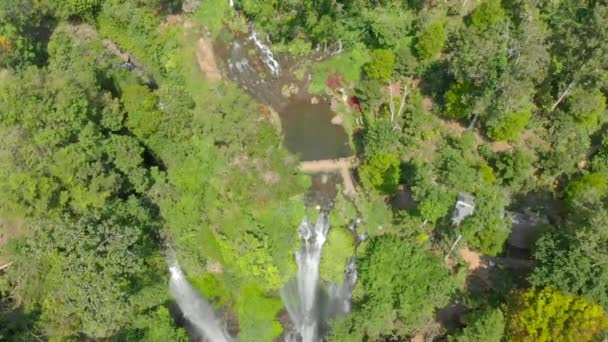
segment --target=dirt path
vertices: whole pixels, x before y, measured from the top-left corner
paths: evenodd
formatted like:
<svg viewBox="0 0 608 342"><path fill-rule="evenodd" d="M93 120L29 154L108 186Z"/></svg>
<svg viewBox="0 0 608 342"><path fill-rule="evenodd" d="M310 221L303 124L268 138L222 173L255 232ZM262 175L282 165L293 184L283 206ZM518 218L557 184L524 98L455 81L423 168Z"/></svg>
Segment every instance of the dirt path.
<svg viewBox="0 0 608 342"><path fill-rule="evenodd" d="M300 171L307 173L337 172L339 172L343 181L345 195L356 196L356 190L350 170L358 165L358 161L354 156L345 158L325 160L305 161L300 164Z"/></svg>
<svg viewBox="0 0 608 342"><path fill-rule="evenodd" d="M198 44L196 54L197 60L199 67L204 74L208 80L213 82L221 80L222 78L219 68L216 61L215 56L211 42L209 38L204 36L198 40Z"/></svg>

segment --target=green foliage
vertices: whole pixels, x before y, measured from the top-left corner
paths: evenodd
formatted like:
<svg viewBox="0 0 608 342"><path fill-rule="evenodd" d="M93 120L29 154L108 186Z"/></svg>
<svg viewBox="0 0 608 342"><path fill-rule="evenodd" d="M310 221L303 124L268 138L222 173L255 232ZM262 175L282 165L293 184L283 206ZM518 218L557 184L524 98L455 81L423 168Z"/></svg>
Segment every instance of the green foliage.
<svg viewBox="0 0 608 342"><path fill-rule="evenodd" d="M498 177L503 185L509 186L515 189L520 189L528 182L533 175L534 169L532 156L520 149L517 149L511 152L500 153L496 159L496 168Z"/></svg>
<svg viewBox="0 0 608 342"><path fill-rule="evenodd" d="M608 309L608 276L606 265L601 264L601 260L596 257L598 253L585 247L581 240L567 234L556 232L552 232L542 236L536 243L534 250L534 258L537 264L530 278L532 284L539 287L552 286L564 292L584 297L603 306ZM597 235L591 238L597 240Z"/></svg>
<svg viewBox="0 0 608 342"><path fill-rule="evenodd" d="M343 277L345 268L349 258L355 254L354 238L352 232L343 227L334 227L330 229L323 251L320 267L320 274L323 278L336 284L342 284L344 277Z"/></svg>
<svg viewBox="0 0 608 342"><path fill-rule="evenodd" d="M280 336L283 330L281 325L277 318L278 312L282 309L283 305L280 299L266 297L255 285L250 284L244 286L237 300L236 307L236 311L239 316L239 324L240 332L239 334L243 341L270 341L275 339Z"/></svg>
<svg viewBox="0 0 608 342"><path fill-rule="evenodd" d="M502 8L500 0L483 0L474 10L471 15L471 24L476 28L480 30L487 30L492 28L498 24L503 22L506 17L504 9Z"/></svg>
<svg viewBox="0 0 608 342"><path fill-rule="evenodd" d="M355 202L356 206L362 217L363 222L358 227L358 233L366 233L371 236L393 232L394 227L392 223L392 210L386 202L384 194L370 193L359 197Z"/></svg>
<svg viewBox="0 0 608 342"><path fill-rule="evenodd" d="M359 83L361 73L361 69L370 59L368 50L362 45L356 45L352 50L332 57L319 63L314 64L312 72L312 80L309 87L309 91L313 94L325 94L328 90L328 78L332 77L340 80L342 86L348 86Z"/></svg>
<svg viewBox="0 0 608 342"><path fill-rule="evenodd" d="M501 309L495 308L478 313L468 318L470 322L464 330L449 340L460 342L474 342L478 341L497 342L502 342L505 337L505 318Z"/></svg>
<svg viewBox="0 0 608 342"><path fill-rule="evenodd" d="M168 309L164 307L160 307L155 311L137 320L135 324L138 330L128 332L124 339L127 341L132 341L159 342L170 341L183 342L190 341L186 332L183 328L176 328L170 313Z"/></svg>
<svg viewBox="0 0 608 342"><path fill-rule="evenodd" d="M95 10L103 3L103 0L49 0L49 6L53 11L56 16L62 19L68 19L72 17L79 17L90 18Z"/></svg>
<svg viewBox="0 0 608 342"><path fill-rule="evenodd" d="M431 222L436 222L447 215L455 202L453 197L450 193L434 187L427 189L425 193L421 193L422 189L418 186L416 190L416 196L419 200L418 209L423 218Z"/></svg>
<svg viewBox="0 0 608 342"><path fill-rule="evenodd" d="M584 197L587 199L594 197L601 198L605 196L608 185L605 175L600 173L590 173L583 176L568 183L568 184L564 191L565 197L567 201L572 202Z"/></svg>
<svg viewBox="0 0 608 342"><path fill-rule="evenodd" d="M466 83L455 83L450 86L448 91L444 94L445 108L444 115L449 118L454 119L462 119L468 117L470 113L471 106L469 96L470 98L471 87Z"/></svg>
<svg viewBox="0 0 608 342"><path fill-rule="evenodd" d="M590 91L580 88L576 88L571 93L568 99L569 113L574 116L575 120L585 126L595 129L602 120L602 115L606 107L606 98L601 91L597 89Z"/></svg>
<svg viewBox="0 0 608 342"><path fill-rule="evenodd" d="M403 241L390 236L372 238L358 263L360 272L359 285L363 294L354 305L351 316L344 320L334 322L334 335L329 337L330 341L364 340L363 335L372 340L378 338L380 334L391 331L401 334L406 334L423 325L433 318L435 308L447 304L451 294L455 289L455 284L449 273L443 266L442 260L408 241Z"/></svg>
<svg viewBox="0 0 608 342"><path fill-rule="evenodd" d="M447 36L445 25L442 21L434 21L422 30L420 31L416 45L417 53L421 60L425 61L433 58L443 49Z"/></svg>
<svg viewBox="0 0 608 342"><path fill-rule="evenodd" d="M135 84L130 84L123 87L122 92L122 100L125 109L128 114L127 121L127 127L132 130L135 135L141 139L145 139L155 132L160 124L161 114L157 109L157 105L158 99L147 87Z"/></svg>
<svg viewBox="0 0 608 342"><path fill-rule="evenodd" d="M364 155L369 158L382 153L394 152L396 146L399 138L398 133L394 128L393 124L388 120L381 119L370 122L367 126L363 137L364 151Z"/></svg>
<svg viewBox="0 0 608 342"><path fill-rule="evenodd" d="M503 249L504 245L510 234L510 218L504 212L504 200L499 190L490 186L481 186L476 193L476 206L474 214L470 217L464 220L460 226L465 241L472 246L478 249L484 254L492 256L498 255Z"/></svg>
<svg viewBox="0 0 608 342"><path fill-rule="evenodd" d="M18 296L23 299L27 311L41 311L40 322L49 336L67 337L79 331L93 337L105 337L112 336L139 314L162 303L167 297L159 272L164 263L153 247L149 234L155 228L149 213L136 199L132 198L125 202L115 202L101 210L93 211L84 216L75 218L64 217L55 219L37 220L30 225L32 235L14 255L15 267L10 269L9 278L14 285Z"/></svg>
<svg viewBox="0 0 608 342"><path fill-rule="evenodd" d="M209 273L203 273L195 277L191 277L188 279L191 284L204 295L204 297L208 299L217 307L221 307L227 304L230 299L230 294L229 290L226 286L227 279L223 279L222 274L216 274L208 272ZM207 266L208 269L211 264L209 262ZM214 267L218 267L218 264L211 266ZM221 269L215 270L216 272L221 271Z"/></svg>
<svg viewBox="0 0 608 342"><path fill-rule="evenodd" d="M396 192L400 177L400 160L395 155L387 153L383 153L371 157L365 164L360 167L359 174L362 184L368 189L373 189L389 194Z"/></svg>
<svg viewBox="0 0 608 342"><path fill-rule="evenodd" d="M608 328L608 316L599 305L593 304L581 298L561 293L550 287L542 288L532 288L526 291L518 290L511 294L508 305L508 338L520 341L594 341L598 334Z"/></svg>
<svg viewBox="0 0 608 342"><path fill-rule="evenodd" d="M363 69L368 79L375 80L386 82L392 78L395 61L395 57L393 53L389 50L383 49L376 49L371 52L370 61L363 68Z"/></svg>
<svg viewBox="0 0 608 342"><path fill-rule="evenodd" d="M531 112L511 113L501 120L494 126L489 127L488 132L489 137L495 140L503 140L514 141L518 139L520 134L526 127L531 117Z"/></svg>

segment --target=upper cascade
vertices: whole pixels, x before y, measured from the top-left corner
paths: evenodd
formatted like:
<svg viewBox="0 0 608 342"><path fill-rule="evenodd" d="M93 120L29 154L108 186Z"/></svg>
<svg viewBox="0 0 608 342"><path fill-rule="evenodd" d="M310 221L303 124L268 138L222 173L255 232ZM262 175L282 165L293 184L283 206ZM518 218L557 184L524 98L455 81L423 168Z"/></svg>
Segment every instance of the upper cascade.
<svg viewBox="0 0 608 342"><path fill-rule="evenodd" d="M254 24L252 22L251 27L250 39L254 42L254 44L261 54L261 58L265 65L267 66L274 77L280 77L280 66L279 62L275 59L274 55L270 47L261 42L257 33L254 28Z"/></svg>

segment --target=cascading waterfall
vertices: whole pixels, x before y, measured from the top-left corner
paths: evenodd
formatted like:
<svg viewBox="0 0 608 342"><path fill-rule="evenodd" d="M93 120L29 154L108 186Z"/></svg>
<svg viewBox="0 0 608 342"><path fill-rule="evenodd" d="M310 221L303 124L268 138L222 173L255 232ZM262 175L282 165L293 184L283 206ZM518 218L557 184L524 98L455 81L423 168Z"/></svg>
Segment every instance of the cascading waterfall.
<svg viewBox="0 0 608 342"><path fill-rule="evenodd" d="M251 27L250 40L254 41L254 44L261 54L261 58L264 63L269 69L274 77L278 77L280 74L280 66L279 62L275 59L274 55L270 47L261 42L259 38L257 33L254 28L254 24L252 22Z"/></svg>
<svg viewBox="0 0 608 342"><path fill-rule="evenodd" d="M222 322L216 315L210 303L201 296L189 283L179 266L176 262L170 262L169 270L171 275L170 280L170 291L183 315L193 326L199 334L211 342L230 342L235 341L224 331Z"/></svg>
<svg viewBox="0 0 608 342"><path fill-rule="evenodd" d="M331 283L323 301L319 299L323 293L319 285L319 271L322 248L326 240L329 229L328 214L323 212L320 215L315 224L310 223L306 217L297 229L301 240L301 248L296 254L296 260L298 267L297 280L290 282L281 289L281 295L291 319L295 326L293 332L287 336L286 340L291 341L313 342L320 341L327 320L338 315L349 313L352 293L357 280L357 271L354 257L350 259L345 271L343 284L339 287Z"/></svg>

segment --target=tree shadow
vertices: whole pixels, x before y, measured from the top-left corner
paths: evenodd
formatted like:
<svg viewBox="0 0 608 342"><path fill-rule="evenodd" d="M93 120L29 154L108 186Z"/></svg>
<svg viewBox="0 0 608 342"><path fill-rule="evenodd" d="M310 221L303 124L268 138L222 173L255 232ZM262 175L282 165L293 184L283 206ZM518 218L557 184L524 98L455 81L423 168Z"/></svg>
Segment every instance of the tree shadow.
<svg viewBox="0 0 608 342"><path fill-rule="evenodd" d="M25 311L23 306L14 307L14 302L0 297L0 341L39 341L43 339L37 335L34 327L34 323L40 314L36 312L30 313Z"/></svg>
<svg viewBox="0 0 608 342"><path fill-rule="evenodd" d="M443 106L443 95L454 81L452 76L450 75L447 61L441 60L442 61L437 61L428 66L422 73L419 86L422 94L433 98L436 104Z"/></svg>

